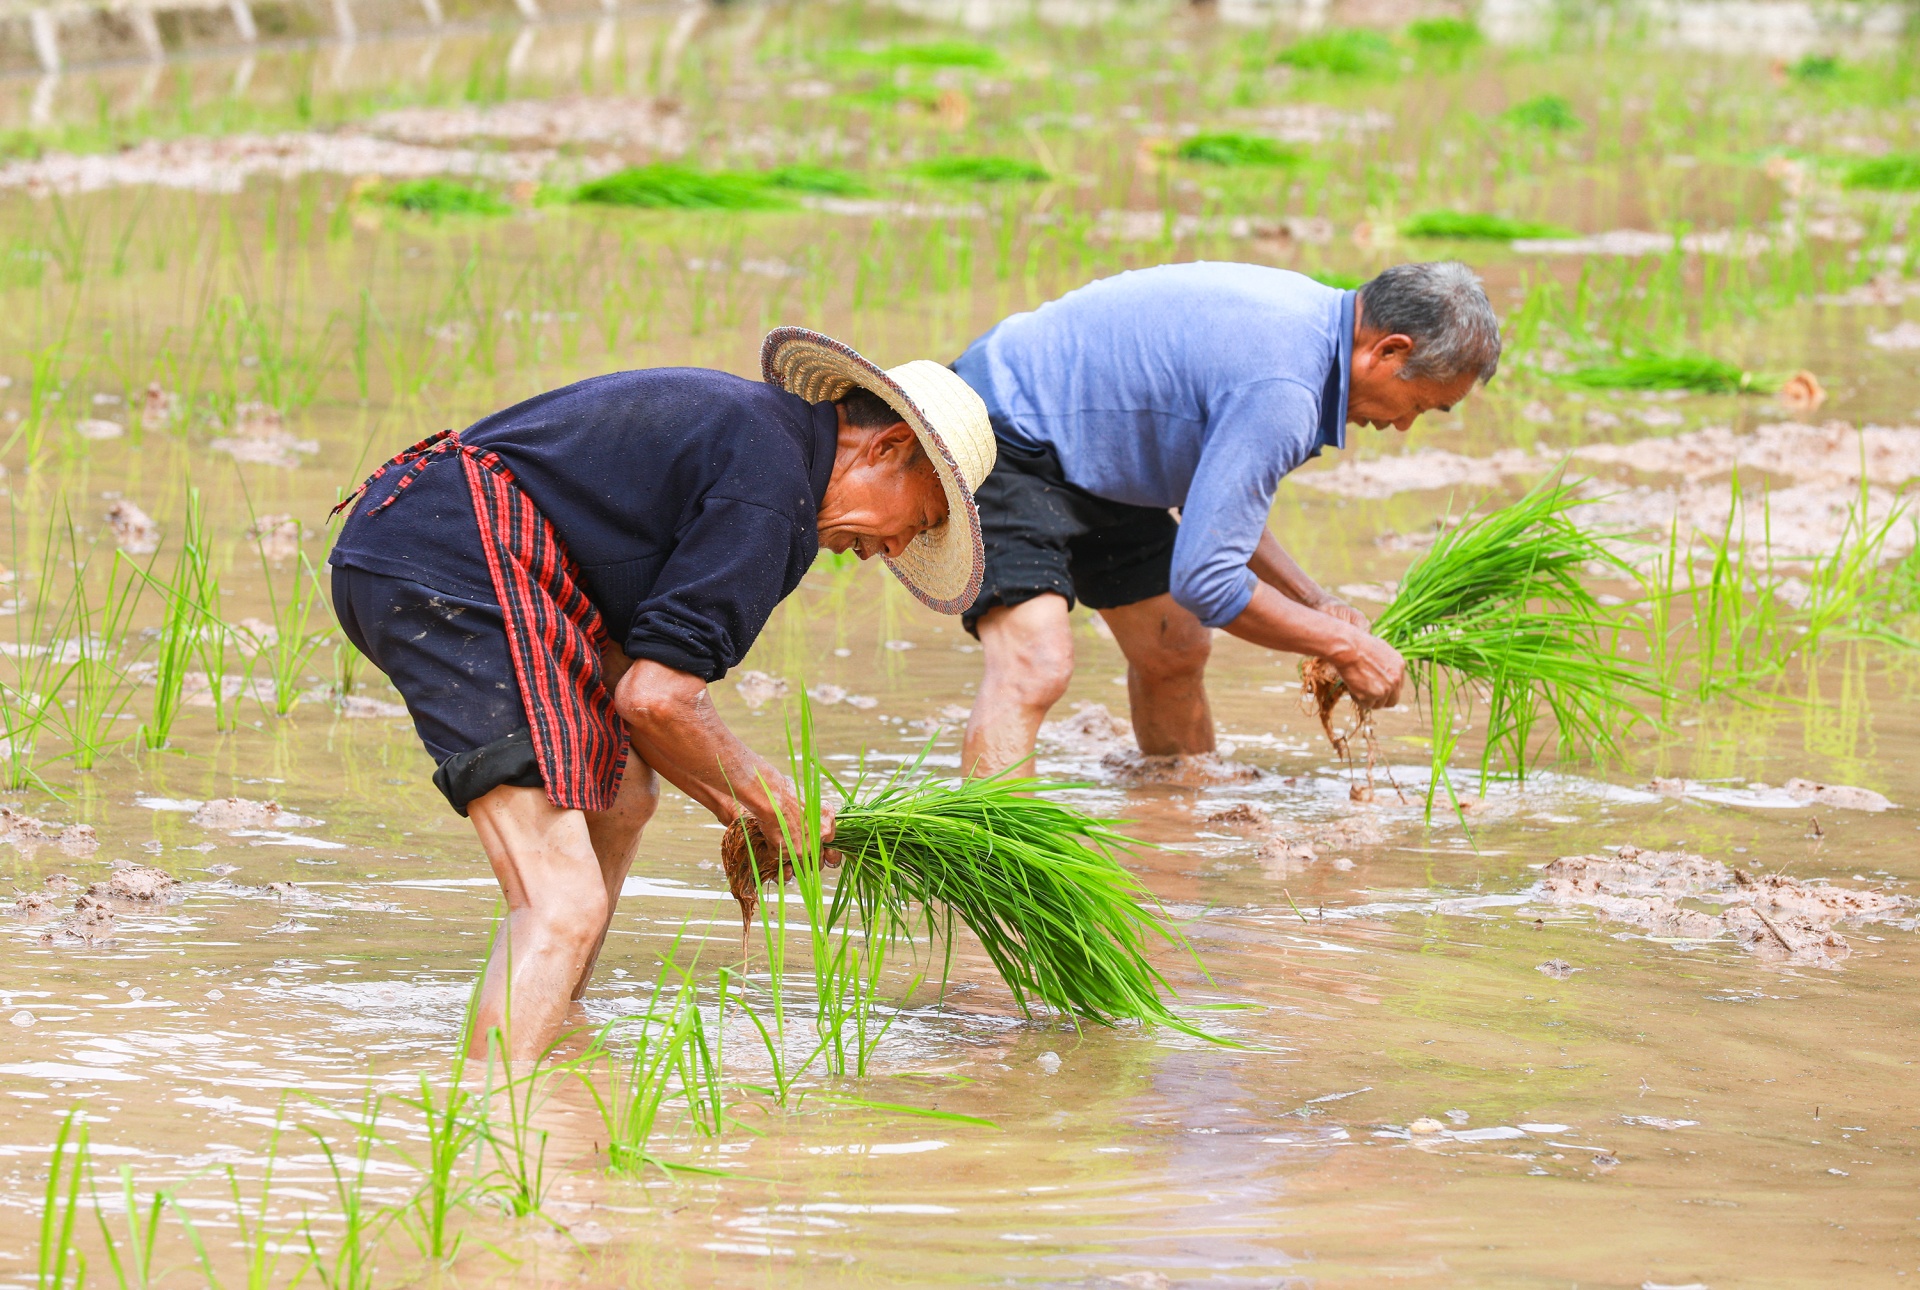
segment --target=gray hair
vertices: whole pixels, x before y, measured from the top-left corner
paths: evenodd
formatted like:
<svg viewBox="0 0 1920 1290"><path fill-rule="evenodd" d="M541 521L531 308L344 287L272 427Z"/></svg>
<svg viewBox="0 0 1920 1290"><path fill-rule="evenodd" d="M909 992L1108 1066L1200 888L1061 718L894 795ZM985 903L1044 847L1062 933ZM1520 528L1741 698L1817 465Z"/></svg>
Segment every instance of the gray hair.
<svg viewBox="0 0 1920 1290"><path fill-rule="evenodd" d="M1414 349L1399 373L1402 379L1427 378L1450 381L1471 370L1482 381L1490 381L1496 373L1501 352L1500 326L1480 280L1467 265L1454 261L1400 264L1387 269L1358 289L1362 325L1367 331L1404 334L1414 341Z"/></svg>

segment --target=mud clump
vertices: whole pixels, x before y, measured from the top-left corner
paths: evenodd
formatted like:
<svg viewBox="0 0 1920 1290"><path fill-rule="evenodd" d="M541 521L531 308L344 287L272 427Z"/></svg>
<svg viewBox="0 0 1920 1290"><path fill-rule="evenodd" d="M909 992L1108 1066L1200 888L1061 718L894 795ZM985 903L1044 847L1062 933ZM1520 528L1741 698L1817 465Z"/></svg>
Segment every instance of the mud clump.
<svg viewBox="0 0 1920 1290"><path fill-rule="evenodd" d="M205 801L190 818L189 822L205 828L231 831L241 829L284 829L317 827L324 822L318 819L302 816L287 810L273 800L256 801L235 797Z"/></svg>
<svg viewBox="0 0 1920 1290"><path fill-rule="evenodd" d="M1851 951L1835 923L1911 922L1912 900L1873 890L1833 888L1778 874L1759 877L1696 854L1673 851L1647 851L1627 845L1614 854L1563 857L1546 866L1534 895L1553 905L1590 907L1608 918L1640 927L1652 936L1677 940L1730 941L1765 960L1834 969ZM1718 913L1701 907L1718 905Z"/></svg>
<svg viewBox="0 0 1920 1290"><path fill-rule="evenodd" d="M105 901L90 894L83 894L76 899L72 912L56 927L41 934L40 941L41 945L51 945L63 942L86 944L94 944L110 940L116 929L114 914Z"/></svg>
<svg viewBox="0 0 1920 1290"><path fill-rule="evenodd" d="M157 868L138 864L129 864L117 869L107 881L90 884L87 895L96 899L112 898L129 901L147 902L162 901L170 896L177 883L172 876Z"/></svg>
<svg viewBox="0 0 1920 1290"><path fill-rule="evenodd" d="M44 893L30 892L20 894L8 911L12 916L33 921L53 917L57 912L59 904L50 896Z"/></svg>
<svg viewBox="0 0 1920 1290"><path fill-rule="evenodd" d="M757 710L769 702L787 698L790 688L786 679L755 670L743 672L734 686L749 710Z"/></svg>
<svg viewBox="0 0 1920 1290"><path fill-rule="evenodd" d="M1245 827L1266 828L1272 821L1267 811L1256 804L1243 802L1232 804L1214 811L1204 817L1204 822L1210 825L1229 827Z"/></svg>
<svg viewBox="0 0 1920 1290"><path fill-rule="evenodd" d="M1103 703L1082 703L1076 705L1072 715L1064 719L1043 723L1039 733L1040 739L1052 747L1065 753L1103 757L1136 752L1131 724L1127 719L1113 715Z"/></svg>
<svg viewBox="0 0 1920 1290"><path fill-rule="evenodd" d="M79 857L89 855L98 850L99 844L96 833L90 825L75 825L58 828L0 805L0 844L11 844L23 851L30 851L41 846L52 845L68 855Z"/></svg>
<svg viewBox="0 0 1920 1290"><path fill-rule="evenodd" d="M1784 789L1790 795L1805 801L1839 808L1879 812L1891 809L1894 804L1884 796L1874 791L1850 786L1825 785L1801 778L1787 780Z"/></svg>
<svg viewBox="0 0 1920 1290"><path fill-rule="evenodd" d="M123 498L114 502L104 518L119 549L130 555L153 554L161 541L158 523L140 507L130 500Z"/></svg>
<svg viewBox="0 0 1920 1290"><path fill-rule="evenodd" d="M1250 783L1260 779L1262 772L1257 768L1226 760L1213 753L1195 754L1153 755L1135 751L1107 753L1101 760L1102 768L1134 784L1192 788Z"/></svg>

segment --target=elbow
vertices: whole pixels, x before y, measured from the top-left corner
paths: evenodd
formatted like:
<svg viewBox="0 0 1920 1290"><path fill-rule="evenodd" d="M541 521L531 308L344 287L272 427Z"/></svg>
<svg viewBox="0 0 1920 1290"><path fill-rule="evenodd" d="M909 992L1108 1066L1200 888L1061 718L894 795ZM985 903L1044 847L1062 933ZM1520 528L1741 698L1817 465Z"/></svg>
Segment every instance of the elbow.
<svg viewBox="0 0 1920 1290"><path fill-rule="evenodd" d="M614 699L617 714L631 729L644 734L681 726L698 717L697 710L702 703L709 702L705 682L696 676L643 659L635 662L616 688Z"/></svg>

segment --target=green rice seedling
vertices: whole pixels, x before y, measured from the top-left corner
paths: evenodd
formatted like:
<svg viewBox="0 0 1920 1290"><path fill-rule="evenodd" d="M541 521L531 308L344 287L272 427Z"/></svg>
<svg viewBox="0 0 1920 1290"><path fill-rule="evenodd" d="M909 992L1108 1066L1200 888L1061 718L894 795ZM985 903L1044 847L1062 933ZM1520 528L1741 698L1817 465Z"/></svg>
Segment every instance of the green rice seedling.
<svg viewBox="0 0 1920 1290"><path fill-rule="evenodd" d="M67 544L72 571L73 695L58 709L70 746L67 755L79 770L92 770L104 749L123 740L113 736L120 719L125 716L138 686L128 671L142 649L142 642L128 630L151 574L114 550L100 599L96 604L88 587L94 551L82 552L70 517L67 522Z"/></svg>
<svg viewBox="0 0 1920 1290"><path fill-rule="evenodd" d="M482 1133L494 1156L495 1165L487 1180L490 1191L509 1216L519 1218L542 1212L547 1190L546 1150L550 1134L534 1127L535 1096L542 1081L537 1060L523 1077L516 1078L507 1056L506 1033L498 1026L488 1033L489 1058L486 1103L489 1113ZM502 1083L494 1089L492 1056L499 1056ZM505 1124L492 1111L496 1101L505 1103Z"/></svg>
<svg viewBox="0 0 1920 1290"><path fill-rule="evenodd" d="M978 155L941 157L920 164L914 170L918 175L937 182L979 184L1024 183L1044 182L1051 178L1048 171L1034 163L1004 156Z"/></svg>
<svg viewBox="0 0 1920 1290"><path fill-rule="evenodd" d="M981 44L950 39L932 41L895 43L869 54L860 55L860 59L891 67L993 70L1002 66L1004 61L998 51Z"/></svg>
<svg viewBox="0 0 1920 1290"><path fill-rule="evenodd" d="M1485 213L1438 210L1417 214L1402 224L1400 231L1406 237L1418 239L1508 241L1524 239L1572 238L1576 234L1563 226L1545 222L1514 219Z"/></svg>
<svg viewBox="0 0 1920 1290"><path fill-rule="evenodd" d="M1213 132L1194 135L1182 141L1173 152L1182 160L1224 167L1278 167L1296 165L1301 158L1300 153L1267 137L1237 132Z"/></svg>
<svg viewBox="0 0 1920 1290"><path fill-rule="evenodd" d="M1316 269L1306 272L1308 276L1324 285L1343 290L1355 290L1365 284L1367 278L1361 275L1325 269Z"/></svg>
<svg viewBox="0 0 1920 1290"><path fill-rule="evenodd" d="M1796 81L1812 84L1830 82L1839 78L1843 70L1840 60L1830 55L1807 54L1789 67L1789 73Z"/></svg>
<svg viewBox="0 0 1920 1290"><path fill-rule="evenodd" d="M1553 94L1544 94L1522 101L1500 114L1500 120L1511 126L1550 133L1567 133L1580 129L1584 124L1566 98Z"/></svg>
<svg viewBox="0 0 1920 1290"><path fill-rule="evenodd" d="M432 176L418 179L397 181L374 188L367 195L367 199L407 212L437 217L454 216L495 216L511 214L514 208L510 202L489 188L440 176Z"/></svg>
<svg viewBox="0 0 1920 1290"><path fill-rule="evenodd" d="M606 1131L610 1167L617 1173L638 1174L651 1167L667 1172L709 1173L713 1171L664 1159L653 1147L654 1136L668 1127L665 1118L670 1107L680 1104L696 1130L704 1136L717 1136L724 1123L719 1068L707 1036L696 985L683 974L675 984L666 979L674 969L669 956L646 1012L607 1023L577 1067ZM623 1061L614 1054L618 1042L633 1045Z"/></svg>
<svg viewBox="0 0 1920 1290"><path fill-rule="evenodd" d="M1720 359L1698 353L1643 354L1610 363L1579 368L1557 377L1562 383L1584 389L1689 390L1701 393L1767 393L1773 384L1765 378Z"/></svg>
<svg viewBox="0 0 1920 1290"><path fill-rule="evenodd" d="M287 586L281 588L262 544L256 544L269 605L271 630L262 638L251 638L255 663L265 660L273 694L271 709L274 716L286 716L300 699L304 675L315 653L327 639L328 605L317 571L304 551L297 552L287 574ZM256 529L259 521L242 477L241 485L250 517Z"/></svg>
<svg viewBox="0 0 1920 1290"><path fill-rule="evenodd" d="M67 640L73 616L72 596L59 600L54 589L61 555L55 522L48 522L36 567L27 571L15 556L12 588L14 636L8 651L13 667L12 680L0 683L0 766L4 766L4 786L13 789L32 787L54 792L41 776L40 738L62 713L60 696L76 666L74 653ZM19 509L10 510L15 552L19 552Z"/></svg>
<svg viewBox="0 0 1920 1290"><path fill-rule="evenodd" d="M787 208L793 204L790 196L770 185L762 174L733 171L704 171L675 163L662 163L631 168L584 183L572 191L573 202L650 209L721 210L751 211Z"/></svg>
<svg viewBox="0 0 1920 1290"><path fill-rule="evenodd" d="M1359 76L1381 71L1390 66L1394 55L1394 47L1390 38L1380 32L1363 28L1336 28L1302 38L1281 51L1275 58L1277 63L1305 71L1315 71L1341 76Z"/></svg>
<svg viewBox="0 0 1920 1290"><path fill-rule="evenodd" d="M82 1111L76 1107L64 1117L53 1144L40 1219L34 1290L80 1290L86 1279L86 1256L73 1245L73 1237L80 1206L80 1192L83 1173L88 1167L88 1138L86 1125L79 1120Z"/></svg>
<svg viewBox="0 0 1920 1290"><path fill-rule="evenodd" d="M1171 1012L1162 994L1172 991L1146 954L1156 944L1186 950L1184 939L1154 909L1154 899L1117 858L1140 845L1113 824L1039 795L1049 787L1036 780L1007 778L943 782L926 777L919 760L878 781L863 773L848 783L833 777L812 747L810 706L804 700L794 770L806 804L802 838L786 838L779 852L745 820L730 829L722 852L731 887L748 918L757 904L759 884L782 872L777 855L792 856L791 872L822 868L821 805L829 789L846 804L835 816L833 847L842 859L831 904L816 922L831 929L855 913L866 936L910 939L916 924L951 948L956 925L968 927L984 949L1026 1016L1036 1003L1076 1018L1111 1025L1132 1019L1201 1034Z"/></svg>
<svg viewBox="0 0 1920 1290"><path fill-rule="evenodd" d="M140 731L148 747L154 750L165 746L181 709L188 669L211 622L217 621L217 605L208 604L211 550L207 522L199 490L189 486L182 543L170 581L153 584L167 601L155 643L154 698L150 716Z"/></svg>
<svg viewBox="0 0 1920 1290"><path fill-rule="evenodd" d="M137 1197L133 1170L123 1163L119 1168L121 1208L126 1217L127 1233L125 1258L110 1228L96 1186L94 1190L93 1205L107 1259L121 1290L146 1290L155 1280L153 1265L161 1218L170 1200L169 1192L157 1190L149 1196L144 1215Z"/></svg>
<svg viewBox="0 0 1920 1290"><path fill-rule="evenodd" d="M1844 171L1843 182L1846 187L1871 191L1906 192L1920 190L1920 153L1894 153L1855 162Z"/></svg>
<svg viewBox="0 0 1920 1290"><path fill-rule="evenodd" d="M302 1127L314 1140L324 1157L333 1189L333 1205L342 1229L331 1252L323 1248L310 1215L303 1225L302 1234L313 1273L327 1290L372 1290L382 1238L397 1212L374 1201L367 1191L375 1153L384 1143L378 1124L384 1098L369 1084L356 1115L343 1116L329 1108L330 1113L351 1123L353 1134L350 1148L342 1152L311 1126Z"/></svg>
<svg viewBox="0 0 1920 1290"><path fill-rule="evenodd" d="M1630 577L1631 569L1602 539L1577 525L1572 513L1583 503L1572 486L1556 478L1542 483L1517 502L1447 531L1403 577L1394 599L1373 626L1374 633L1402 653L1421 692L1448 691L1444 702L1433 707L1435 760L1430 788L1444 782L1448 727L1437 723L1480 694L1487 702L1488 728L1480 769L1483 780L1498 757L1504 768L1522 777L1537 754L1530 737L1543 707L1554 718L1560 752L1618 752L1618 737L1643 719L1633 700L1660 694L1659 684L1645 669L1623 656L1618 646L1618 620L1580 580L1589 568ZM1330 742L1344 755L1348 736L1335 736L1329 717L1346 691L1336 672L1320 659L1302 662L1303 692L1314 703Z"/></svg>
<svg viewBox="0 0 1920 1290"><path fill-rule="evenodd" d="M1406 35L1417 47L1430 52L1457 55L1482 43L1484 37L1473 19L1450 16L1439 16L1414 20L1406 27Z"/></svg>
<svg viewBox="0 0 1920 1290"><path fill-rule="evenodd" d="M464 1242L465 1233L455 1229L455 1218L483 1195L483 1189L462 1164L484 1139L487 1124L484 1102L474 1090L465 1087L466 1045L462 1043L442 1092L424 1073L418 1077L418 1096L394 1098L396 1102L419 1113L425 1146L414 1151L395 1145L395 1152L421 1175L413 1196L400 1209L395 1217L424 1259L442 1266L453 1262Z"/></svg>
<svg viewBox="0 0 1920 1290"><path fill-rule="evenodd" d="M874 191L864 179L845 170L803 163L795 163L766 172L764 179L773 189L822 196L859 197Z"/></svg>

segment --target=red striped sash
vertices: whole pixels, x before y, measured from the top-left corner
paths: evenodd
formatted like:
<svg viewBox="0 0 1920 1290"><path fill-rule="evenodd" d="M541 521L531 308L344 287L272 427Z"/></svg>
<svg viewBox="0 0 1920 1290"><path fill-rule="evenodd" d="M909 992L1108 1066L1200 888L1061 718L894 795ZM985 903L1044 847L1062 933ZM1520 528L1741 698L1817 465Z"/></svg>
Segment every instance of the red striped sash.
<svg viewBox="0 0 1920 1290"><path fill-rule="evenodd" d="M549 520L536 508L497 453L460 443L457 432L443 431L413 446L376 470L362 486L335 508L336 515L390 469L407 467L391 494L366 512L370 518L391 505L435 455L454 453L460 457L472 497L481 542L505 623L510 652L549 800L563 808L597 811L609 808L618 789L627 736L603 681L599 650L607 638L601 616L581 588L572 562Z"/></svg>

